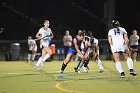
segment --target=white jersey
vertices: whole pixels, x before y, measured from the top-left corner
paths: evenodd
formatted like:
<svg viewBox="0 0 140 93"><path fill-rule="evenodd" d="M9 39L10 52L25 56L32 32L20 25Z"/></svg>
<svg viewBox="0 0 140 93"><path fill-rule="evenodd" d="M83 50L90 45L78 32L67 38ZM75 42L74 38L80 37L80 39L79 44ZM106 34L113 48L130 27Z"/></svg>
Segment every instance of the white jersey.
<svg viewBox="0 0 140 93"><path fill-rule="evenodd" d="M28 39L28 43L29 49L31 52L32 50L37 51L37 46L35 40L32 39Z"/></svg>
<svg viewBox="0 0 140 93"><path fill-rule="evenodd" d="M95 37L92 42L91 40L91 47L88 48L89 53L90 53L94 52L97 45L98 45L98 41ZM98 50L97 52L99 52Z"/></svg>
<svg viewBox="0 0 140 93"><path fill-rule="evenodd" d="M89 47L88 48L89 53L95 52L94 51L97 44L98 46L98 41L95 37L93 40L93 42L91 41L92 42L91 46L88 47L88 46L88 42L90 41L86 41L81 43L81 49L84 50L82 49Z"/></svg>
<svg viewBox="0 0 140 93"><path fill-rule="evenodd" d="M51 36L52 32L50 28L44 29L44 27L43 27L39 29L39 33L42 37L43 39L42 40L42 44L45 48L47 45L47 48L50 44L51 40L50 34ZM44 37L45 37L45 38L44 39Z"/></svg>
<svg viewBox="0 0 140 93"><path fill-rule="evenodd" d="M112 38L112 42L114 46L124 45L125 44L124 37L124 33L127 33L125 29L121 27L117 27L119 28L114 28L110 30L109 29L108 36L110 36ZM118 31L118 29L119 29L119 30Z"/></svg>
<svg viewBox="0 0 140 93"><path fill-rule="evenodd" d="M110 36L111 37L113 45L111 45L111 48L112 52L123 52L127 49L128 49L126 45L125 44L124 37L124 33L127 33L125 29L121 27L117 27L119 28L114 28L110 30L109 29L108 36Z"/></svg>
<svg viewBox="0 0 140 93"><path fill-rule="evenodd" d="M139 36L137 34L136 36L132 35L131 34L130 41L131 42L130 45L139 45L138 40L139 40Z"/></svg>

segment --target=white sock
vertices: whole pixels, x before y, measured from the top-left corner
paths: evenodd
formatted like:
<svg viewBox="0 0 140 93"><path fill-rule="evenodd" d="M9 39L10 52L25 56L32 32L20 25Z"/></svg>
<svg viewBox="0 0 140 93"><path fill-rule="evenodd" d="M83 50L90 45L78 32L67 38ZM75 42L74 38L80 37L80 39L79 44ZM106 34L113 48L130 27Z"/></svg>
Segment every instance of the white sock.
<svg viewBox="0 0 140 93"><path fill-rule="evenodd" d="M32 61L34 61L35 57L34 53L32 56Z"/></svg>
<svg viewBox="0 0 140 93"><path fill-rule="evenodd" d="M40 65L43 61L42 57L41 56L36 64L36 66L40 66Z"/></svg>
<svg viewBox="0 0 140 93"><path fill-rule="evenodd" d="M122 68L122 66L120 62L118 60L116 63L116 67L119 72L120 73L124 72Z"/></svg>
<svg viewBox="0 0 140 93"><path fill-rule="evenodd" d="M100 70L101 68L103 71L103 68L102 63L100 59L97 59L96 62Z"/></svg>
<svg viewBox="0 0 140 93"><path fill-rule="evenodd" d="M31 57L31 54L28 54L28 59L26 60L30 61Z"/></svg>
<svg viewBox="0 0 140 93"><path fill-rule="evenodd" d="M127 60L127 64L129 69L133 69L133 62L131 58L128 58Z"/></svg>
<svg viewBox="0 0 140 93"><path fill-rule="evenodd" d="M44 62L51 56L48 54L47 53L43 59L43 63Z"/></svg>
<svg viewBox="0 0 140 93"><path fill-rule="evenodd" d="M78 57L79 58L76 54L75 59L75 61L78 61Z"/></svg>

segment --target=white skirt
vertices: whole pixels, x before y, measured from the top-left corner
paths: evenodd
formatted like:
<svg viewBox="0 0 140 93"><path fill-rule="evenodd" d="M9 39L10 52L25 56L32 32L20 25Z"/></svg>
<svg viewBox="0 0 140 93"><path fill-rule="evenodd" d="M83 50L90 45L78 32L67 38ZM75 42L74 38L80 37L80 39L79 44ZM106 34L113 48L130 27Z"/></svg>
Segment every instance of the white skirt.
<svg viewBox="0 0 140 93"><path fill-rule="evenodd" d="M111 45L111 51L114 52L126 52L124 51L128 49L127 45L115 45L117 46Z"/></svg>

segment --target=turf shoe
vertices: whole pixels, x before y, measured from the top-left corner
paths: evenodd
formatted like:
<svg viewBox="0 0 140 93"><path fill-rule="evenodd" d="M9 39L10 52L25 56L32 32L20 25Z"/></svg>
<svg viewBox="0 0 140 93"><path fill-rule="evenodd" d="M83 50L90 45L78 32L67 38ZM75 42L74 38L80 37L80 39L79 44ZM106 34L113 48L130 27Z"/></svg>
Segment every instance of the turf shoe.
<svg viewBox="0 0 140 93"><path fill-rule="evenodd" d="M100 69L100 73L103 73L105 71L102 69Z"/></svg>
<svg viewBox="0 0 140 93"><path fill-rule="evenodd" d="M125 73L123 71L121 74L121 78L124 78L125 77Z"/></svg>
<svg viewBox="0 0 140 93"><path fill-rule="evenodd" d="M132 69L128 70L130 71L130 75L135 76L138 74Z"/></svg>
<svg viewBox="0 0 140 93"><path fill-rule="evenodd" d="M35 65L34 67L37 71L38 69L39 71L40 67Z"/></svg>
<svg viewBox="0 0 140 93"><path fill-rule="evenodd" d="M64 73L64 71L62 70L60 70L59 73Z"/></svg>
<svg viewBox="0 0 140 93"><path fill-rule="evenodd" d="M78 72L77 67L74 67L75 72Z"/></svg>
<svg viewBox="0 0 140 93"><path fill-rule="evenodd" d="M74 67L74 69L76 73L80 73L80 70L77 69L77 67Z"/></svg>
<svg viewBox="0 0 140 93"><path fill-rule="evenodd" d="M88 73L88 71L87 67L83 67L84 72Z"/></svg>

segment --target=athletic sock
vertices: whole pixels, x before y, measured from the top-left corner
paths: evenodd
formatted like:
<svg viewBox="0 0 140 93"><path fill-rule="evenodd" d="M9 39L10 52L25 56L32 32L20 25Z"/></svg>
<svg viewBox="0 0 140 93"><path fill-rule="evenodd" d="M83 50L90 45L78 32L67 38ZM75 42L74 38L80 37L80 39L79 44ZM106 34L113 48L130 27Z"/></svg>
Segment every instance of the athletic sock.
<svg viewBox="0 0 140 93"><path fill-rule="evenodd" d="M35 59L35 55L33 53L32 57L32 61L36 60Z"/></svg>
<svg viewBox="0 0 140 93"><path fill-rule="evenodd" d="M119 72L120 73L124 72L122 68L122 66L120 62L118 60L116 63L116 67Z"/></svg>
<svg viewBox="0 0 140 93"><path fill-rule="evenodd" d="M48 54L46 54L43 59L43 63L44 62L51 56Z"/></svg>
<svg viewBox="0 0 140 93"><path fill-rule="evenodd" d="M30 61L31 57L31 54L28 54L28 59L26 60Z"/></svg>
<svg viewBox="0 0 140 93"><path fill-rule="evenodd" d="M66 64L63 62L61 69L63 72L66 67L68 65Z"/></svg>
<svg viewBox="0 0 140 93"><path fill-rule="evenodd" d="M88 67L87 66L89 62L89 60L85 60L84 65L84 67Z"/></svg>
<svg viewBox="0 0 140 93"><path fill-rule="evenodd" d="M133 62L131 58L128 58L127 60L127 64L129 69L133 69Z"/></svg>
<svg viewBox="0 0 140 93"><path fill-rule="evenodd" d="M40 66L40 64L41 64L43 60L41 56L36 64L36 66Z"/></svg>
<svg viewBox="0 0 140 93"><path fill-rule="evenodd" d="M96 62L97 63L100 70L103 70L104 69L102 65L102 63L100 59L97 59Z"/></svg>

